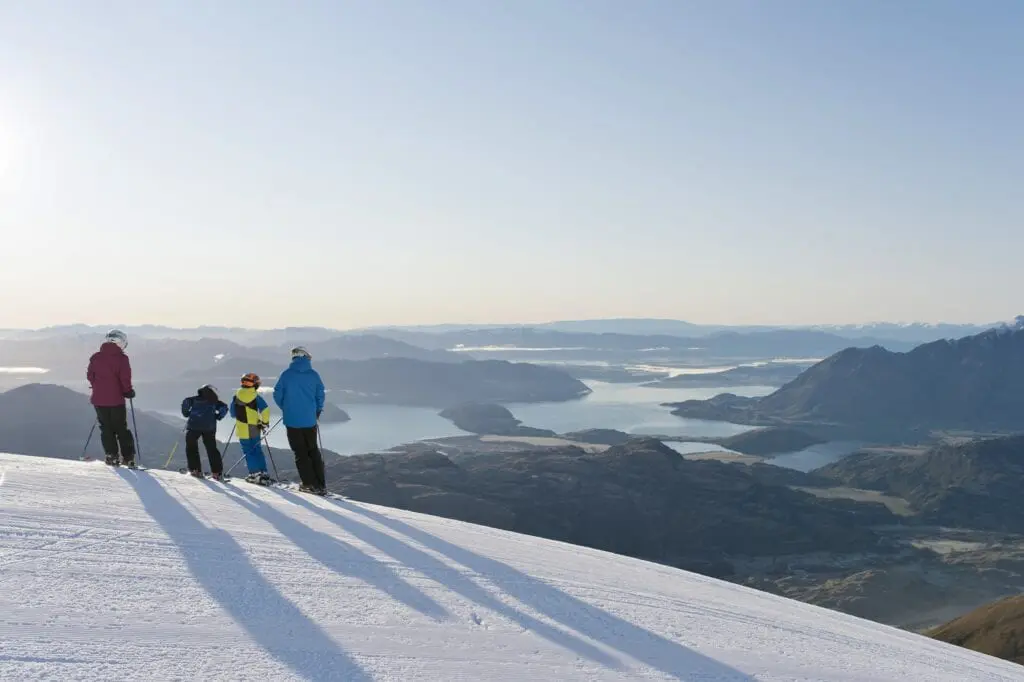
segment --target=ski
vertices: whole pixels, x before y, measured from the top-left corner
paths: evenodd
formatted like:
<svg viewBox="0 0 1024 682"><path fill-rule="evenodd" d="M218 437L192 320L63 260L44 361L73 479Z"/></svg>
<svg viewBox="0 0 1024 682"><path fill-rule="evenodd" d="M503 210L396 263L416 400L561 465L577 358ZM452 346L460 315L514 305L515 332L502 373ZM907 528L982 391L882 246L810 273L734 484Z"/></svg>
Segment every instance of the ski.
<svg viewBox="0 0 1024 682"><path fill-rule="evenodd" d="M280 487L278 483L274 481L266 482L262 482L250 480L246 478L241 479L247 483L259 487Z"/></svg>
<svg viewBox="0 0 1024 682"><path fill-rule="evenodd" d="M209 472L203 472L201 476L194 476L195 478L199 478L206 480L217 481L218 479L213 478ZM178 469L178 474L188 475L192 475L190 471L187 468L183 467ZM226 483L232 481L232 477L223 474L220 482Z"/></svg>
<svg viewBox="0 0 1024 682"><path fill-rule="evenodd" d="M266 483L262 483L248 479L248 477L242 477L238 479L256 487L273 488L326 498L346 499L344 497L328 491L321 493L311 490L305 489L298 483L286 480L282 481L278 481L273 479ZM203 472L202 476L196 476L196 478L217 482L208 472ZM227 483L234 481L234 477L224 475L220 482ZM184 475L191 475L190 471L184 467L178 468L178 473Z"/></svg>
<svg viewBox="0 0 1024 682"><path fill-rule="evenodd" d="M147 471L148 468L132 464L132 465L125 464L119 460L109 461L103 460L104 464L112 468L119 468L123 467L135 471ZM94 458L87 458L82 461L95 461Z"/></svg>

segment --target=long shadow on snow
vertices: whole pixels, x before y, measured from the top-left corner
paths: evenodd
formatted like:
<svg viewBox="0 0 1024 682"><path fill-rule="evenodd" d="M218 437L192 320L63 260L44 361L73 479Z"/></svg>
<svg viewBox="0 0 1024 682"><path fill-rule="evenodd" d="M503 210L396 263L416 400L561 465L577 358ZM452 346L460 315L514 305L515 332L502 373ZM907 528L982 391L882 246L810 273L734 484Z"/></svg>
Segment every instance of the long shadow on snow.
<svg viewBox="0 0 1024 682"><path fill-rule="evenodd" d="M516 599L564 626L680 680L694 680L695 676L708 679L752 682L754 678L712 658L672 641L568 594L540 580L498 561L475 553L410 525L340 499L330 500L348 510L365 516L449 558L467 568L490 579L494 584Z"/></svg>
<svg viewBox="0 0 1024 682"><path fill-rule="evenodd" d="M401 540L328 508L321 507L304 499L300 495L283 492L277 489L270 489L296 504L302 506L336 524L346 532L410 567L414 568L456 593L484 608L488 609L555 644L606 667L616 670L622 669L621 661L573 634L547 624L500 601L462 572L431 555Z"/></svg>
<svg viewBox="0 0 1024 682"><path fill-rule="evenodd" d="M256 569L243 549L227 532L205 526L153 478L117 470L118 475L132 486L147 512L177 546L192 575L203 588L252 638L262 648L301 677L311 680L340 679L367 682L372 678L353 660L314 622L305 615Z"/></svg>
<svg viewBox="0 0 1024 682"><path fill-rule="evenodd" d="M368 583L409 607L435 620L443 620L451 616L442 606L399 576L391 567L376 560L348 543L311 528L241 490L233 488L232 492L243 498L244 502L233 496L228 497L267 522L313 558L329 569L340 575L347 575Z"/></svg>

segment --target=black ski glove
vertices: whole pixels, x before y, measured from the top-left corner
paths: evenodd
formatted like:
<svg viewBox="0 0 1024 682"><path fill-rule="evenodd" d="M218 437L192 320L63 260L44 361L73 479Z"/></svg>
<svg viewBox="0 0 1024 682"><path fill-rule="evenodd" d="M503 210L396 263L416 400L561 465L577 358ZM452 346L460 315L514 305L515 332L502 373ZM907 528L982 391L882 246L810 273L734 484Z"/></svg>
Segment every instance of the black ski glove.
<svg viewBox="0 0 1024 682"><path fill-rule="evenodd" d="M131 400L136 396L136 392L133 388L128 390L128 391L124 393L124 398Z"/></svg>
<svg viewBox="0 0 1024 682"><path fill-rule="evenodd" d="M316 413L316 418L318 422L320 418L322 413L322 410L318 410Z"/></svg>

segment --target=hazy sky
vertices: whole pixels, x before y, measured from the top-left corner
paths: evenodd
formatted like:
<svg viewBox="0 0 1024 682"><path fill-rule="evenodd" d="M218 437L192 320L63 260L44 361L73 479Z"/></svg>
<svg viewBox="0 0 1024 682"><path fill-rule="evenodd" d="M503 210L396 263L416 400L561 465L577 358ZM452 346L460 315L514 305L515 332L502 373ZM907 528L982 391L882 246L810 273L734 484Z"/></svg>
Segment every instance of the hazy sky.
<svg viewBox="0 0 1024 682"><path fill-rule="evenodd" d="M989 321L1024 312L1024 6L1019 0L745 0L337 0L313 1L0 0L0 328L74 322L119 323L358 326L389 323L534 321L607 316L659 316L711 323L855 322L872 320Z"/></svg>

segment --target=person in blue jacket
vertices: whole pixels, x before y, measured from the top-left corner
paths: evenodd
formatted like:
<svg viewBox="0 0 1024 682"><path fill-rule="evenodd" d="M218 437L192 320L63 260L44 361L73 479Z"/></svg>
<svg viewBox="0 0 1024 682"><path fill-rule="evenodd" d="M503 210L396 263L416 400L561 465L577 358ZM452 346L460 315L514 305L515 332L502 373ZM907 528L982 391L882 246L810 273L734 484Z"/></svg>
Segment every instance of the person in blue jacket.
<svg viewBox="0 0 1024 682"><path fill-rule="evenodd" d="M294 454L296 466L301 480L300 490L322 495L326 493L326 485L323 458L318 445L318 421L325 405L325 387L320 375L311 367L311 354L302 346L291 349L291 365L279 376L273 391L274 400L282 412L282 419L286 428L289 445Z"/></svg>
<svg viewBox="0 0 1024 682"><path fill-rule="evenodd" d="M219 400L215 387L208 384L200 388L195 396L186 397L181 404L181 414L187 418L185 444L189 472L194 476L202 476L202 466L199 453L198 440L202 439L209 460L211 477L215 479L221 479L223 472L222 458L217 446L216 436L217 422L224 418L228 411L228 406Z"/></svg>

